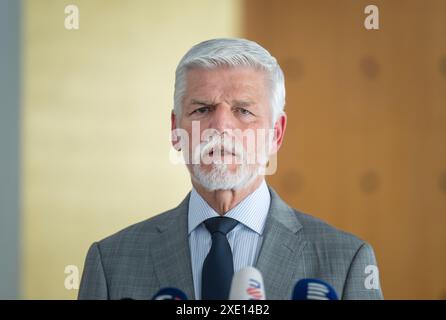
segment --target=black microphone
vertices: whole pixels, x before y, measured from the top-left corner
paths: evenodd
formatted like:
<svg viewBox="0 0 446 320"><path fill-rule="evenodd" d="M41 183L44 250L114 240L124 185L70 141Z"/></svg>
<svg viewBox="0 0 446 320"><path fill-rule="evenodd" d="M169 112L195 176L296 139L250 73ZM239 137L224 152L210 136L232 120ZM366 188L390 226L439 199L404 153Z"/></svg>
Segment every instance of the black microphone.
<svg viewBox="0 0 446 320"><path fill-rule="evenodd" d="M297 282L294 288L293 293L292 300L339 300L337 295L334 289L328 284L320 280L316 279L302 279Z"/></svg>
<svg viewBox="0 0 446 320"><path fill-rule="evenodd" d="M186 294L182 291L178 289L174 288L164 288L160 290L153 296L152 300L188 300Z"/></svg>

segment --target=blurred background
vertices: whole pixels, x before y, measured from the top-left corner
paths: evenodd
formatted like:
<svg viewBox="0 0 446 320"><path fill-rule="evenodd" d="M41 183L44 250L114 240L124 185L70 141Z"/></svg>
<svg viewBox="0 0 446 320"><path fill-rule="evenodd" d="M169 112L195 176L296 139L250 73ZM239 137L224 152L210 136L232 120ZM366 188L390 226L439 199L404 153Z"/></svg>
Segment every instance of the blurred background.
<svg viewBox="0 0 446 320"><path fill-rule="evenodd" d="M278 172L267 180L288 203L339 228L357 235L372 245L377 256L384 296L388 299L446 299L446 0L341 0L337 1L319 0L150 0L0 0L0 298L39 299L75 299L78 290L66 287L67 277L76 277L66 266L77 267L80 277L88 245L125 227L176 206L191 188L186 168L169 162L170 113L173 105L174 70L182 55L193 45L206 39L220 37L244 37L259 42L279 60L286 76L288 126L284 145L279 154ZM364 8L370 4L379 7L379 30L366 30ZM64 26L66 5L76 5L79 10L79 30L69 30Z"/></svg>

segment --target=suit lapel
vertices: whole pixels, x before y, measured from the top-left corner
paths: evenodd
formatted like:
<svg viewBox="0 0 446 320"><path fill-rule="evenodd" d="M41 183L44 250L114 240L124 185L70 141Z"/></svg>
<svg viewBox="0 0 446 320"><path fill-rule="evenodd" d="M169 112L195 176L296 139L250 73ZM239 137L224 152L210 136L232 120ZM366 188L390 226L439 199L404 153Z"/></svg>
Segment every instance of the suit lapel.
<svg viewBox="0 0 446 320"><path fill-rule="evenodd" d="M293 210L275 193L273 189L269 188L271 196L271 203L263 235L262 245L256 265L263 276L267 298L272 300L281 299L290 300L292 287L296 278L299 273L304 274L304 262L299 258L306 243L302 238L301 232L302 226L299 222ZM187 226L187 219L189 194L178 207L172 210L168 220L162 220L157 227L159 233L154 242L151 253L155 264L155 272L161 287L175 287L185 292L189 299L195 299Z"/></svg>
<svg viewBox="0 0 446 320"><path fill-rule="evenodd" d="M296 274L304 272L304 262L298 259L306 242L302 240L300 231L302 226L297 219L296 215L292 209L270 188L271 198L271 205L265 225L263 242L256 266L263 275L265 286L266 298L272 300L283 299L287 300L291 299L292 287L296 278Z"/></svg>
<svg viewBox="0 0 446 320"><path fill-rule="evenodd" d="M168 287L173 287L181 290L187 295L188 299L195 299L191 262L188 236L187 219L189 194L183 201L169 216L169 220L164 220L158 224L157 228L160 236L155 240L159 242L152 247L152 256L155 263L155 271L159 281L161 288Z"/></svg>

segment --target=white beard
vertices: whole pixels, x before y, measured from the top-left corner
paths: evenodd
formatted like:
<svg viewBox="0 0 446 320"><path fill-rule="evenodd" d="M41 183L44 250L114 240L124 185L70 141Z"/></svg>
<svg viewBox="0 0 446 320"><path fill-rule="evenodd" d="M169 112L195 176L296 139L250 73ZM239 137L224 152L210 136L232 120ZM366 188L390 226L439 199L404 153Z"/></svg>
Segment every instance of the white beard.
<svg viewBox="0 0 446 320"><path fill-rule="evenodd" d="M193 179L206 189L210 191L219 190L239 189L248 185L258 176L258 165L247 163L246 151L240 143L231 139L225 139L217 135L211 137L208 141L202 142L194 151L194 157L196 161L199 156L199 161L194 162L191 166L191 175ZM223 155L216 155L209 158L208 154L212 151L219 153L221 149L234 154L227 162ZM207 165L206 170L203 166L203 162ZM231 162L233 169L230 169Z"/></svg>
<svg viewBox="0 0 446 320"><path fill-rule="evenodd" d="M229 169L227 164L222 163L222 164L210 164L210 170L204 170L200 164L192 165L192 178L196 180L199 184L209 191L220 190L239 189L248 185L251 184L258 174L258 169L254 166L243 163L236 166L235 172Z"/></svg>

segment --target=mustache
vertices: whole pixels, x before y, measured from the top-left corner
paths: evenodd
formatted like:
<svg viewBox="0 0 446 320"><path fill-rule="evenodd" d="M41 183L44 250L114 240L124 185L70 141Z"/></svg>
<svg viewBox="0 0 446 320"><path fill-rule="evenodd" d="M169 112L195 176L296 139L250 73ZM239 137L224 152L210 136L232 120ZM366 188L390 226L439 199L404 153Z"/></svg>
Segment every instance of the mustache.
<svg viewBox="0 0 446 320"><path fill-rule="evenodd" d="M226 154L234 156L238 160L245 158L245 151L243 145L239 142L233 137L223 136L212 136L206 141L204 141L197 146L194 151L194 160L197 160L197 157L199 157L198 162L194 162L199 164L201 160L211 157L215 155L217 156L224 157Z"/></svg>

